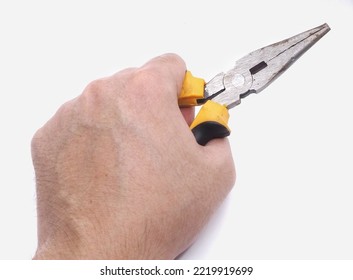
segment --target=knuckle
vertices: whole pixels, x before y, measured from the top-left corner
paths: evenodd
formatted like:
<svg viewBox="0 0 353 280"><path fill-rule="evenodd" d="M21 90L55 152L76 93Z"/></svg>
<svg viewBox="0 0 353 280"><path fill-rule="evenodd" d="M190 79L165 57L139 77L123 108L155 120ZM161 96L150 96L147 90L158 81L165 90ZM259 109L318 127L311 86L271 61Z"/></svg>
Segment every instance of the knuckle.
<svg viewBox="0 0 353 280"><path fill-rule="evenodd" d="M178 55L174 53L168 53L161 56L160 57L161 61L165 63L170 63L176 65L184 67L182 68L186 68L186 66L184 60Z"/></svg>
<svg viewBox="0 0 353 280"><path fill-rule="evenodd" d="M157 83L159 78L158 76L158 72L152 67L144 67L139 69L134 72L132 81L134 85L140 88L147 88L147 86L145 85Z"/></svg>
<svg viewBox="0 0 353 280"><path fill-rule="evenodd" d="M122 106L124 102L123 84L117 76L110 76L112 77L103 78L95 80L89 83L81 95L78 97L74 107L74 112L76 124L81 127L98 127L107 129L111 127L116 121L120 119Z"/></svg>
<svg viewBox="0 0 353 280"><path fill-rule="evenodd" d="M34 134L31 141L31 147L32 155L35 155L37 153L38 149L39 148L42 141L41 139L43 138L43 128L39 128Z"/></svg>
<svg viewBox="0 0 353 280"><path fill-rule="evenodd" d="M133 101L138 103L143 102L154 99L154 96L161 96L159 91L161 82L161 78L157 70L151 67L147 67L145 68L141 68L135 71L131 77L129 83L129 88L132 92L130 97Z"/></svg>
<svg viewBox="0 0 353 280"><path fill-rule="evenodd" d="M101 78L103 79L98 79L91 82L87 85L82 94L83 97L95 100L100 100L100 99L105 97L106 94L105 93L109 91L110 87L109 82L107 78Z"/></svg>
<svg viewBox="0 0 353 280"><path fill-rule="evenodd" d="M82 94L78 97L77 102L75 102L74 110L77 114L80 121L91 121L98 120L102 117L110 110L112 110L113 104L115 104L117 95L116 92L111 84L110 78L102 78L90 82L84 90Z"/></svg>
<svg viewBox="0 0 353 280"><path fill-rule="evenodd" d="M50 139L57 137L57 135L53 132L57 130L55 129L60 129L63 125L68 119L72 120L72 107L75 100L71 100L61 105L52 118L46 122L43 126L36 130L36 131L32 137L31 142L31 148L32 152L38 152L46 142Z"/></svg>

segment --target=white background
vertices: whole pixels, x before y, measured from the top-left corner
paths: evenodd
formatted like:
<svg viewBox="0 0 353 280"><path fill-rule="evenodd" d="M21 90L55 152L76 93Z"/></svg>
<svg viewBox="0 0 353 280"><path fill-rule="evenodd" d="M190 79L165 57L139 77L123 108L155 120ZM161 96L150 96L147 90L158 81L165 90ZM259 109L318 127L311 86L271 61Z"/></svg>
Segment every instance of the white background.
<svg viewBox="0 0 353 280"><path fill-rule="evenodd" d="M248 97L242 104L231 111L230 125L232 132L230 139L237 169L237 181L234 189L195 244L179 258L188 259L353 259L353 175L352 91L351 86L353 58L353 0L235 1L220 0L214 1L136 1L13 1L0 2L0 223L0 259L30 259L36 249L36 219L34 174L31 162L30 141L34 132L50 118L62 103L77 96L90 81L128 67L139 66L152 57L167 52L174 52L182 56L194 75L209 79L219 72L229 70L237 59L249 52L327 22L333 29L282 76L261 94Z"/></svg>

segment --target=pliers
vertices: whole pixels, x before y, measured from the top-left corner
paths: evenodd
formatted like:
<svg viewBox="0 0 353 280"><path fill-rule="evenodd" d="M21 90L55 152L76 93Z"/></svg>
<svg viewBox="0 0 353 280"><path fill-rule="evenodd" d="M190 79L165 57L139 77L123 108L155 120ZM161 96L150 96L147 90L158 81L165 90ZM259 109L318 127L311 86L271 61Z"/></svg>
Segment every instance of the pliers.
<svg viewBox="0 0 353 280"><path fill-rule="evenodd" d="M326 24L314 28L287 39L259 49L252 52L237 61L235 67L225 73L219 73L207 83L202 79L194 77L189 70L186 73L181 93L178 100L180 107L203 105L190 127L197 141L201 145L205 145L211 140L217 138L223 138L230 135L230 129L228 126L229 115L228 110L240 104L242 99L253 93L259 93L290 67L296 60L327 33L331 28Z"/></svg>

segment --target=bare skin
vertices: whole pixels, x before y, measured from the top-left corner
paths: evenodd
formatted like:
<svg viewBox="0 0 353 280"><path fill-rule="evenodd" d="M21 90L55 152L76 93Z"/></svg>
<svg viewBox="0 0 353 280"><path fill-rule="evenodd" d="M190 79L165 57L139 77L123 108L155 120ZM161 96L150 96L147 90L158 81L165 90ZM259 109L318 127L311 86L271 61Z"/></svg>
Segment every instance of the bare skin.
<svg viewBox="0 0 353 280"><path fill-rule="evenodd" d="M80 96L64 104L48 122L35 133L32 142L32 156L36 175L38 216L38 247L34 259L173 259L190 246L210 217L231 190L235 180L235 171L228 139L213 140L204 147L197 144L188 126L193 118L193 108L179 109L177 100L182 84L186 68L182 59L176 55L168 54L153 59L140 68L124 70L113 75L90 83Z"/></svg>

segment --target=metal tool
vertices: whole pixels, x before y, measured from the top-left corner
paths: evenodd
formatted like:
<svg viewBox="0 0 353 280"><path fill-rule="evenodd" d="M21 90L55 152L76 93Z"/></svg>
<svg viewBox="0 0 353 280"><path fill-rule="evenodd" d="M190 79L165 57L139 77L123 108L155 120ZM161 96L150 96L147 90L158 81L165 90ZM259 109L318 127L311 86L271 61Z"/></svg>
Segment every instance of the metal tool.
<svg viewBox="0 0 353 280"><path fill-rule="evenodd" d="M237 61L234 68L225 73L219 73L207 83L202 79L198 78L192 76L191 72L187 71L179 101L179 106L195 106L204 104L199 113L190 127L200 145L206 145L211 139L227 137L231 133L227 124L229 117L228 110L240 104L242 99L253 93L259 93L270 84L284 72L304 53L326 34L331 28L326 24L317 27L304 32L292 37L257 50L250 53Z"/></svg>

